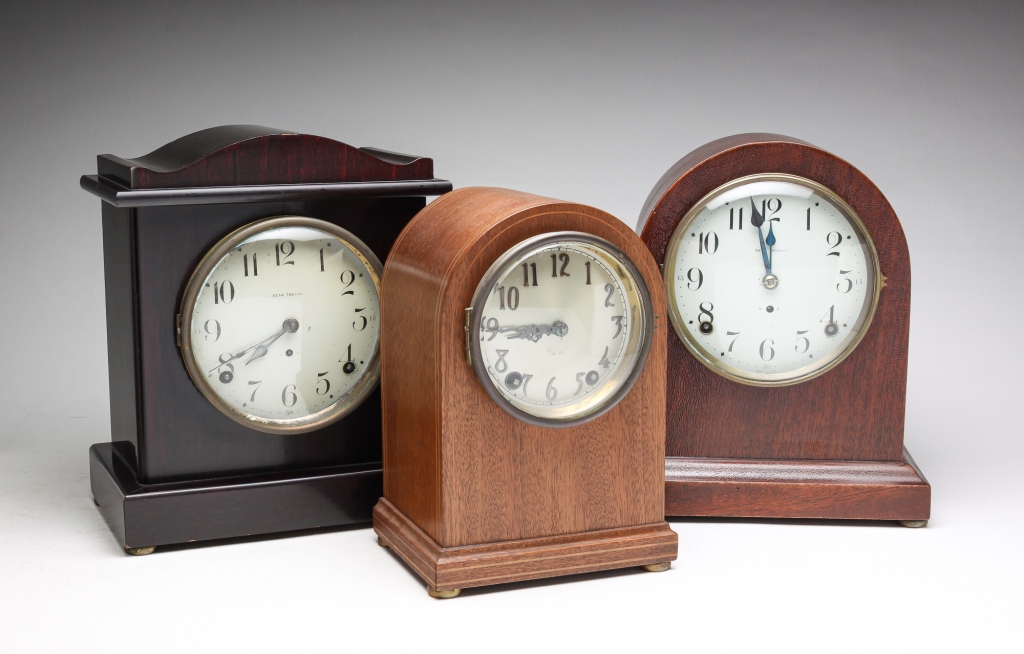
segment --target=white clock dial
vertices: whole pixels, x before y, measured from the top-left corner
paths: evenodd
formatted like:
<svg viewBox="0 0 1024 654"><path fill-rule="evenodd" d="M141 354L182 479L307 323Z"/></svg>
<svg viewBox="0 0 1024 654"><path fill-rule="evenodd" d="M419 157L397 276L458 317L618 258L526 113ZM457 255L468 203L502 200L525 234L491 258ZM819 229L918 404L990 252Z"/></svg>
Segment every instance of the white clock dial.
<svg viewBox="0 0 1024 654"><path fill-rule="evenodd" d="M520 418L543 424L573 424L590 419L610 408L626 393L641 370L649 345L650 303L642 279L631 263L610 243L586 234L567 232L538 236L520 244L501 257L484 276L474 296L471 348L477 373L488 392L506 410Z"/></svg>
<svg viewBox="0 0 1024 654"><path fill-rule="evenodd" d="M379 281L381 265L371 251L352 234L327 222L297 216L283 216L260 221L235 232L211 250L190 281L182 312L182 349L187 368L198 388L218 409L236 421L264 432L300 432L322 427L352 410L375 388L379 375Z"/></svg>
<svg viewBox="0 0 1024 654"><path fill-rule="evenodd" d="M881 277L874 245L855 212L833 192L814 182L796 176L780 175L755 175L734 181L712 192L685 215L673 235L666 253L664 272L673 326L687 348L711 369L744 384L781 385L801 382L828 371L853 350L869 326L877 302Z"/></svg>

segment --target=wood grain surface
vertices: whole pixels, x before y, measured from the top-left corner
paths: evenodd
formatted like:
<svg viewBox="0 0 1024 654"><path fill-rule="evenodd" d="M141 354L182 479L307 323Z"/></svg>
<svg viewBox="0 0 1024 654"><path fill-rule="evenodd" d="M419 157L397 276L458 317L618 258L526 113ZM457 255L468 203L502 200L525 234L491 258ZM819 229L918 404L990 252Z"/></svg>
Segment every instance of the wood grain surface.
<svg viewBox="0 0 1024 654"><path fill-rule="evenodd" d="M327 138L255 125L227 125L199 131L171 142L144 156L128 159L109 154L98 156L98 173L132 189L344 182L426 179L433 177L433 161L428 158L413 157L369 148L358 148Z"/></svg>
<svg viewBox="0 0 1024 654"><path fill-rule="evenodd" d="M663 523L665 300L656 265L637 236L616 218L589 207L501 189L461 189L438 199L417 215L397 240L383 274L382 399L383 405L385 498L442 549ZM631 391L610 411L584 424L560 428L542 427L522 422L502 410L484 391L465 355L464 311L486 269L502 254L528 237L556 231L581 231L604 238L620 248L636 265L652 294L654 310L664 324L653 331L648 363Z"/></svg>
<svg viewBox="0 0 1024 654"><path fill-rule="evenodd" d="M886 198L864 174L843 159L798 139L772 134L742 134L714 141L691 152L669 169L653 189L642 210L637 228L658 263L663 263L669 241L684 214L708 193L732 179L759 173L788 173L816 181L843 197L862 219L876 246L882 273L887 279L871 327L857 348L836 369L806 382L786 387L757 387L736 383L709 370L687 351L673 329L669 335L668 354L666 449L669 457L755 460L868 461L902 463L910 312L910 261L906 240L898 218ZM694 489L671 491L670 515L700 511L698 499L683 497ZM718 513L696 513L710 515L735 515L726 501ZM772 513L767 506L742 509ZM792 486L780 486L779 492L791 492ZM724 501L720 492L714 502ZM757 501L772 502L771 496Z"/></svg>
<svg viewBox="0 0 1024 654"><path fill-rule="evenodd" d="M374 509L374 527L383 543L388 546L434 590L451 590L597 571L670 562L677 559L678 537L664 520L654 524L601 530L557 536L445 548L440 546L383 497Z"/></svg>
<svg viewBox="0 0 1024 654"><path fill-rule="evenodd" d="M379 389L342 420L308 434L274 435L254 431L221 415L196 389L186 371L176 340L176 319L188 279L207 251L236 228L275 215L302 215L324 220L353 232L384 261L400 231L426 203L425 192L417 193L404 184L390 197L378 197L391 180L422 176L438 188L429 159L358 149L327 139L253 126L226 126L191 134L135 161L101 154L98 173L142 189L183 185L231 187L223 199L176 197L171 204L122 207L103 202L103 249L107 314L107 346L110 371L111 441L130 474L97 464L92 466L93 488L104 496L102 510L120 536L140 546L326 526L368 520L382 486ZM322 181L343 183L377 179L373 185L352 184L343 197L326 193L288 201L267 198L268 189L292 190L298 184ZM345 472L359 468L356 478Z"/></svg>

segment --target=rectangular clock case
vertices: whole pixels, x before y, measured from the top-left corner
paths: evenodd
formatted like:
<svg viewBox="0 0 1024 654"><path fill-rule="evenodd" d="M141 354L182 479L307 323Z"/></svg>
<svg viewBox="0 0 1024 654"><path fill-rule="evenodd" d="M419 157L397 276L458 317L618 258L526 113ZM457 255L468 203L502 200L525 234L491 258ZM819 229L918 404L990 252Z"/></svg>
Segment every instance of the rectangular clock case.
<svg viewBox="0 0 1024 654"><path fill-rule="evenodd" d="M331 222L359 236L383 262L404 225L426 204L426 196L448 192L451 182L433 178L433 160L348 145L325 138L251 125L234 125L203 130L170 143L148 155L132 160L109 155L98 156L98 174L81 177L81 188L101 198L112 442L93 445L90 450L91 491L106 521L128 552L170 544L366 522L382 489L380 389L343 419L313 433L282 435L257 432L222 416L194 387L178 351L176 318L186 283L204 254L226 234L257 219L278 215L303 215Z"/></svg>

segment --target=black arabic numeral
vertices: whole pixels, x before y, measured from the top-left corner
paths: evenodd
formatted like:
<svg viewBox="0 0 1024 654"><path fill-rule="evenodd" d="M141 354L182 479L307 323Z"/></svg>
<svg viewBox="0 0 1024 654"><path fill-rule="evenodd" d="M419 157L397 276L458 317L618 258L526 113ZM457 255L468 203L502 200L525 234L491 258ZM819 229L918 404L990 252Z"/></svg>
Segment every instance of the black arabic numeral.
<svg viewBox="0 0 1024 654"><path fill-rule="evenodd" d="M297 402L297 396L294 390L297 387L293 384L289 384L284 387L281 397L283 405L286 407L293 407ZM294 389L291 391L288 389Z"/></svg>
<svg viewBox="0 0 1024 654"><path fill-rule="evenodd" d="M361 315L356 317L362 320L362 324L357 328L355 320L352 324L355 331L363 331L366 327L368 323L367 317ZM355 311L357 314L365 310L366 308L356 308Z"/></svg>
<svg viewBox="0 0 1024 654"><path fill-rule="evenodd" d="M490 332L491 334L490 338L486 339L488 341L492 341L497 336L500 331L500 326L499 322L496 318L492 317L486 320L486 327L485 331Z"/></svg>
<svg viewBox="0 0 1024 654"><path fill-rule="evenodd" d="M700 289L703 283L704 279L702 271L698 268L690 268L687 273L687 288L692 291L696 291ZM694 276L693 277L695 271L697 275L696 280ZM696 286L693 285L695 282Z"/></svg>
<svg viewBox="0 0 1024 654"><path fill-rule="evenodd" d="M624 316L611 316L611 320L616 323L616 329L615 334L611 337L614 339L618 338L623 328L623 322Z"/></svg>
<svg viewBox="0 0 1024 654"><path fill-rule="evenodd" d="M530 273L532 270L533 280L532 286L538 286L537 279L536 263L528 263L524 262L522 265L524 272L524 286L531 286L530 279Z"/></svg>
<svg viewBox="0 0 1024 654"><path fill-rule="evenodd" d="M250 402L254 402L255 395L258 390L259 386L263 381L248 381L248 385L252 386L254 385L257 387L253 391L250 397Z"/></svg>
<svg viewBox="0 0 1024 654"><path fill-rule="evenodd" d="M234 299L235 291L233 284L230 280L226 282L214 282L214 292L215 304L223 303L224 304L229 304Z"/></svg>
<svg viewBox="0 0 1024 654"><path fill-rule="evenodd" d="M733 351L733 347L741 332L735 332L727 331L726 334L728 336L735 336L729 345L728 349L729 353Z"/></svg>
<svg viewBox="0 0 1024 654"><path fill-rule="evenodd" d="M295 261L286 261L295 252L295 247L294 242L286 241L284 242L275 244L276 262L276 266L289 265L294 265ZM284 256L284 260L282 262L282 255Z"/></svg>
<svg viewBox="0 0 1024 654"><path fill-rule="evenodd" d="M213 318L204 322L204 329L206 333L206 337L205 338L207 342L216 342L219 338L221 334L221 327L219 322ZM214 328L212 331L210 325L213 322ZM210 336L214 336L211 340Z"/></svg>
<svg viewBox="0 0 1024 654"><path fill-rule="evenodd" d="M566 253L559 254L559 259L561 262L561 266L559 270L559 276L564 277L569 277L572 275L566 271L566 267L570 264L570 256Z"/></svg>
<svg viewBox="0 0 1024 654"><path fill-rule="evenodd" d="M845 294L850 292L854 285L853 281L847 277L837 283L837 288L838 292ZM847 275L852 271L848 270L840 270L840 275ZM847 284L845 289L842 288L842 283L844 280Z"/></svg>
<svg viewBox="0 0 1024 654"><path fill-rule="evenodd" d="M743 228L743 208L739 208L737 214L738 221L736 224L738 225L737 229L742 230ZM730 208L729 217L729 229L732 230L734 229L734 208Z"/></svg>
<svg viewBox="0 0 1024 654"><path fill-rule="evenodd" d="M591 285L591 262L585 262L586 272L586 285Z"/></svg>
<svg viewBox="0 0 1024 654"><path fill-rule="evenodd" d="M797 331L797 341L794 348L797 353L801 354L808 353L810 346L810 341L804 334L808 333L808 330L801 331ZM801 340L803 343L803 350L800 349L801 345Z"/></svg>
<svg viewBox="0 0 1024 654"><path fill-rule="evenodd" d="M345 286L343 287L343 291L341 295L343 297L347 295L354 295L354 290L344 290L349 288L354 283L356 276L354 272L355 271L347 270L340 274L340 280Z"/></svg>
<svg viewBox="0 0 1024 654"><path fill-rule="evenodd" d="M717 250L719 246L719 239L716 233L712 231L706 232L708 233L701 232L698 237L699 246L698 253L701 254L706 252L710 255L714 254Z"/></svg>
<svg viewBox="0 0 1024 654"><path fill-rule="evenodd" d="M613 307L616 305L611 301L613 295L615 291L615 287L613 283L609 283L604 286L604 290L607 292L607 296L605 300L604 307Z"/></svg>
<svg viewBox="0 0 1024 654"><path fill-rule="evenodd" d="M330 387L330 383L328 379L322 378L330 372L328 371L317 374L318 380L316 387L317 394L322 396L328 394ZM319 383L322 382L326 385L321 393Z"/></svg>
<svg viewBox="0 0 1024 654"><path fill-rule="evenodd" d="M257 254L253 252L252 257L252 277L258 276L257 263ZM244 276L247 277L249 276L249 259L248 255L243 256L243 260Z"/></svg>
<svg viewBox="0 0 1024 654"><path fill-rule="evenodd" d="M836 249L842 242L842 235L838 232L829 232L826 237L827 244L830 246L830 250ZM840 256L840 253L837 251L829 251L826 256ZM831 242L833 241L832 236L836 236L835 243Z"/></svg>
<svg viewBox="0 0 1024 654"><path fill-rule="evenodd" d="M770 361L774 358L775 352L774 348L770 346L775 344L772 338L763 340L759 349L760 358L764 361Z"/></svg>

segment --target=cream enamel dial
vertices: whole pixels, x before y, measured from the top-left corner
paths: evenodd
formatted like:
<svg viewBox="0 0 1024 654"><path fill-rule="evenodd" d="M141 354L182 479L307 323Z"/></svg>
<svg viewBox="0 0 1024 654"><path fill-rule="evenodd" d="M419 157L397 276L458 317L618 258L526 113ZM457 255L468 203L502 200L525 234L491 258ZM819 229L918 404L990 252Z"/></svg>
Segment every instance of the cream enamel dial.
<svg viewBox="0 0 1024 654"><path fill-rule="evenodd" d="M733 380L754 385L784 385L802 382L828 371L854 350L868 329L876 307L883 279L874 245L856 212L832 191L812 181L791 175L769 174L740 178L720 187L698 202L681 220L668 245L663 273L669 298L671 322L684 344L705 366Z"/></svg>
<svg viewBox="0 0 1024 654"><path fill-rule="evenodd" d="M375 389L379 378L380 262L368 247L348 231L321 220L297 216L281 216L255 222L229 235L208 253L191 278L183 300L180 331L183 360L197 388L217 409L235 421L260 431L275 433L299 433L321 428L353 410Z"/></svg>
<svg viewBox="0 0 1024 654"><path fill-rule="evenodd" d="M467 333L473 364L484 388L503 409L520 419L548 426L579 424L608 410L623 397L640 373L649 348L651 309L646 287L632 263L611 243L583 233L565 232L541 235L518 244L497 260L483 277L472 300L472 323Z"/></svg>

